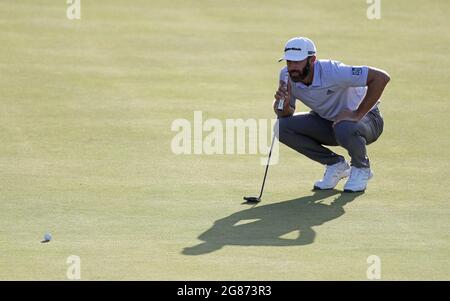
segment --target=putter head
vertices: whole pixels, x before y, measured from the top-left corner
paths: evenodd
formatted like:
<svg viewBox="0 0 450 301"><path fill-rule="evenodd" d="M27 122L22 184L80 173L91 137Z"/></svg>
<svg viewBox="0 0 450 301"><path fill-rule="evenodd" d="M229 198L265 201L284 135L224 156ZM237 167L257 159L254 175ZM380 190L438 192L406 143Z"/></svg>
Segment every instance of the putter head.
<svg viewBox="0 0 450 301"><path fill-rule="evenodd" d="M261 201L262 200L258 197L243 197L244 200L248 203L257 203Z"/></svg>

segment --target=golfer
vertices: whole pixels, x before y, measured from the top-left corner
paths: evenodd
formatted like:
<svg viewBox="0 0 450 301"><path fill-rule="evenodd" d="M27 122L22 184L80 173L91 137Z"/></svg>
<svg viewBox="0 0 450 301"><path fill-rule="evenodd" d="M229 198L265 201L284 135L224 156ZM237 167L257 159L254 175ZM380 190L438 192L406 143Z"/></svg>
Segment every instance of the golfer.
<svg viewBox="0 0 450 301"><path fill-rule="evenodd" d="M280 60L286 60L286 66L281 69L279 87L275 95L274 110L279 118L278 125L278 139L282 143L311 159L326 166L323 178L314 184L314 189L320 190L333 189L341 179L348 177L344 187L344 192L360 192L366 189L368 181L373 175L367 153L366 146L376 141L382 133L384 122L378 106L382 93L390 78L386 71L366 66L349 66L337 61L316 59L316 47L310 39L302 37L296 37L291 39L286 43L283 56ZM350 165L341 155L335 153L325 146L340 146L346 149L351 159ZM300 113L294 114L297 98L312 110L308 113ZM281 99L285 100L283 107L277 108Z"/></svg>

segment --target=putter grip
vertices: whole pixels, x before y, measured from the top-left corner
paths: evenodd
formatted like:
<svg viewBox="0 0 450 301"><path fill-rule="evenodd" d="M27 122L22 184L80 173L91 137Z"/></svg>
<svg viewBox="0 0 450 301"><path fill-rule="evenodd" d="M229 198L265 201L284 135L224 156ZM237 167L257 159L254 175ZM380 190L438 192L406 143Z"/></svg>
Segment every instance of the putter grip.
<svg viewBox="0 0 450 301"><path fill-rule="evenodd" d="M277 109L279 111L283 111L284 103L285 100L284 99L280 99L278 104Z"/></svg>
<svg viewBox="0 0 450 301"><path fill-rule="evenodd" d="M282 97L279 101L277 108L278 111L283 111L285 99L283 98ZM284 81L283 79L284 85L286 85L287 86L289 78L287 73L284 77Z"/></svg>

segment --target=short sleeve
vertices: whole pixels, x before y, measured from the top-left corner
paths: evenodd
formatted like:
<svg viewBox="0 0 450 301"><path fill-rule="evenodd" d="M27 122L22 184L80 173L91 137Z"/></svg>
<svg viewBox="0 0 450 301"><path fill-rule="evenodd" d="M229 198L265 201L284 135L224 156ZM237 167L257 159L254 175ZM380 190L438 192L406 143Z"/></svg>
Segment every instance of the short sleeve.
<svg viewBox="0 0 450 301"><path fill-rule="evenodd" d="M369 67L365 66L356 66L346 65L340 62L333 62L331 67L330 74L334 82L338 85L344 87L363 87L367 86L367 80Z"/></svg>

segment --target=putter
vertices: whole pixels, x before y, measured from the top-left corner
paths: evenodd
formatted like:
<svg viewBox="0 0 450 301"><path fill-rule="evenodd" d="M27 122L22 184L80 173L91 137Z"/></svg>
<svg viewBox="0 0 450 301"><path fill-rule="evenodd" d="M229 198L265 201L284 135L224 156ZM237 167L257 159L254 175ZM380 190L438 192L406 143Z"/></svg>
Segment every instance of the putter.
<svg viewBox="0 0 450 301"><path fill-rule="evenodd" d="M260 202L262 196L266 178L270 161L271 156L276 134L274 133L272 140L267 162L264 176L260 193L258 197L252 196L244 196L243 199L248 203L255 203L255 204ZM283 111L284 107L284 103L285 101L282 97L279 101L277 108L278 111ZM284 82L287 83L289 79L287 75Z"/></svg>
<svg viewBox="0 0 450 301"><path fill-rule="evenodd" d="M258 203L262 200L261 199L263 192L266 178L270 161L271 156L274 143L275 139L275 132L272 139L271 146L269 152L268 158L265 170L265 172L260 193L258 197L252 196L244 196L243 199L248 203ZM279 104L277 110L281 111L283 110L283 106L282 104L281 108ZM282 99L281 98L280 103L284 103L284 99Z"/></svg>
<svg viewBox="0 0 450 301"><path fill-rule="evenodd" d="M270 161L271 156L274 143L275 139L275 134L272 139L271 145L269 153L264 176L260 193L258 197L254 196L244 196L243 199L249 203L257 203L261 201L261 199L263 192L266 178Z"/></svg>

